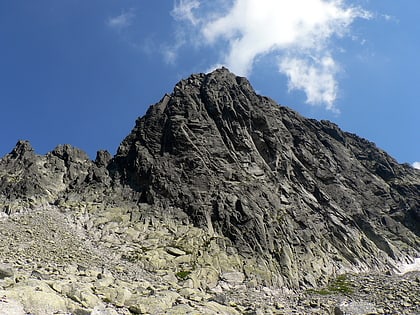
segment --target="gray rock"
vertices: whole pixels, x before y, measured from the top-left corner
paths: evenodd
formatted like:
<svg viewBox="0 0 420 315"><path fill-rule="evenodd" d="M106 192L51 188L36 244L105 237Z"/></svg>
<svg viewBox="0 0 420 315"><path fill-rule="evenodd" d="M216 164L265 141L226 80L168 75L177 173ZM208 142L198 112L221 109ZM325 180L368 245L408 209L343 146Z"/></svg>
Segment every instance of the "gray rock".
<svg viewBox="0 0 420 315"><path fill-rule="evenodd" d="M144 117L138 119L132 132L121 144L113 161L114 174L139 194L139 202L151 204L164 212L168 205L184 211L195 224L228 237L242 255L258 255L270 263L270 272L283 276L272 280L270 285L286 285L294 287L310 283L326 281L337 269L358 270L387 270L391 260L395 263L419 254L419 239L420 173L407 165L401 165L374 144L349 133L344 132L331 122L307 119L265 97L257 95L245 78L237 77L224 68L208 74L194 75L178 83L172 93L150 108Z"/></svg>
<svg viewBox="0 0 420 315"><path fill-rule="evenodd" d="M245 275L241 272L226 272L221 275L221 279L226 282L232 284L239 284L243 283L245 279Z"/></svg>
<svg viewBox="0 0 420 315"><path fill-rule="evenodd" d="M331 122L308 119L266 97L256 94L247 79L233 75L226 69L220 69L208 74L197 74L179 82L171 93L149 109L144 117L137 119L134 129L123 141L114 157L100 150L95 161L91 161L84 152L69 145L61 145L45 155L37 155L28 141L19 141L13 150L0 160L0 208L9 215L1 220L7 227L9 220L20 220L17 212L33 212L36 229L19 228L19 234L0 231L5 240L15 237L20 243L18 252L9 255L32 257L39 252L43 262L60 257L60 263L86 259L80 249L91 251L93 238L100 249L104 247L109 260L129 262L152 273L172 268L171 272L191 271L185 282L195 289L213 289L217 287L221 274L235 270L244 274L245 278L225 278L252 287L266 286L271 287L306 288L326 283L338 273L349 271L385 271L420 254L420 172L407 165L401 165L374 144L353 134L344 132ZM56 229L52 218L44 215L36 220L38 207L54 203L76 226L75 231L65 237L65 247L55 241L66 229ZM92 308L97 301L94 291L88 289L69 293L72 299L87 308ZM182 232L191 222L202 232L190 237ZM115 273L125 274L131 269L125 265L115 269ZM49 242L24 242L29 239L44 240ZM142 224L138 231L129 225ZM12 245L2 240L3 245L11 249ZM159 222L171 222L162 227Z"/></svg>
<svg viewBox="0 0 420 315"><path fill-rule="evenodd" d="M15 276L15 272L12 267L8 266L9 265L0 264L0 280L2 279L9 278L13 278Z"/></svg>
<svg viewBox="0 0 420 315"><path fill-rule="evenodd" d="M351 301L349 302L343 302L338 306L335 307L334 312L335 315L358 315L377 314L376 306L371 303L365 302L361 302Z"/></svg>
<svg viewBox="0 0 420 315"><path fill-rule="evenodd" d="M4 212L11 214L17 209L33 208L50 203L59 203L63 199L88 199L95 195L101 199L107 195L102 192L110 183L110 178L105 163L110 160L106 153L99 153L96 163L90 160L82 150L68 145L59 145L51 152L43 156L36 154L28 141L19 141L11 152L0 160L0 206Z"/></svg>

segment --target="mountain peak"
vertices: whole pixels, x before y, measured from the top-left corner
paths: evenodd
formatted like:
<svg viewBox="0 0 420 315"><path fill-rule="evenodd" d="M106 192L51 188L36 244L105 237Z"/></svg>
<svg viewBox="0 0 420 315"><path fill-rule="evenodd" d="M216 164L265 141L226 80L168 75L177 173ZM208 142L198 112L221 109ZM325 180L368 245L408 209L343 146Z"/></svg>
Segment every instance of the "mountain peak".
<svg viewBox="0 0 420 315"><path fill-rule="evenodd" d="M114 158L104 151L100 151L95 162L88 160L84 152L67 145L61 146L44 156L36 156L28 142L19 142L11 154L0 160L0 169L5 175L0 180L0 201L6 204L13 198L19 208L19 200L42 200L54 205L91 203L129 209L131 221L149 216L163 218L180 227L191 222L198 228L211 236L220 250L237 252L237 266L250 282L279 287L299 288L325 283L332 275L348 271L389 270L420 255L420 180L419 173L397 162L374 144L342 130L331 122L308 119L268 98L257 94L247 79L235 75L224 67L207 74L194 74L178 83L171 94L167 94L156 104L150 107L145 116L138 118L132 132L122 141ZM30 163L17 163L15 157L33 153ZM249 266L258 261L259 272Z"/></svg>
<svg viewBox="0 0 420 315"><path fill-rule="evenodd" d="M14 148L11 152L10 154L14 157L17 158L22 158L26 156L30 156L35 154L33 153L35 153L33 148L29 141L25 140L19 140L16 144Z"/></svg>
<svg viewBox="0 0 420 315"><path fill-rule="evenodd" d="M234 75L226 69L218 69L211 73L193 75L177 84L173 92L151 107L145 116L137 120L135 128L122 143L114 160L119 174L123 174L124 181L140 194L139 201L164 209L170 207L187 214L196 225L225 236L243 253L259 253L275 263L291 287L308 281L299 270L309 270L313 260L325 261L313 273L313 279L319 279L333 270L344 268L350 270L383 269L418 253L419 219L418 176L406 169L373 144L341 130L331 122L310 120L285 107L280 106L270 99L256 94L248 80ZM394 233L395 229L405 230L404 235ZM399 239L398 246L391 239ZM385 216L388 226L383 226Z"/></svg>

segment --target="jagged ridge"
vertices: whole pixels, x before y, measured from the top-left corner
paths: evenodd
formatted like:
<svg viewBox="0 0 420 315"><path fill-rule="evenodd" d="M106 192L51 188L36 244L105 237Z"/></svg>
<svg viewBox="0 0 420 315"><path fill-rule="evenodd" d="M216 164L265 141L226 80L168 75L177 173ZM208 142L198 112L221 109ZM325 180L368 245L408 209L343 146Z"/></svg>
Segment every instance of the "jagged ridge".
<svg viewBox="0 0 420 315"><path fill-rule="evenodd" d="M89 161L84 153L69 146L61 146L45 156L37 156L26 142L19 142L14 150L0 161L1 178L0 183L1 200L5 211L12 212L10 200L17 200L17 208L22 208L22 198L30 206L37 200L58 204L65 199L117 203L131 202L137 219L152 204L154 215L173 216L174 220L189 220L215 234L226 236L221 246L233 245L244 257L261 256L271 271L270 285L295 287L312 286L334 274L346 271L384 270L419 254L420 173L407 165L401 165L373 144L356 136L342 131L332 123L307 119L265 97L257 95L245 78L237 77L226 69L220 69L208 74L198 74L178 83L172 93L150 108L144 117L138 119L133 130L122 143L113 159L105 152L100 152L95 162Z"/></svg>

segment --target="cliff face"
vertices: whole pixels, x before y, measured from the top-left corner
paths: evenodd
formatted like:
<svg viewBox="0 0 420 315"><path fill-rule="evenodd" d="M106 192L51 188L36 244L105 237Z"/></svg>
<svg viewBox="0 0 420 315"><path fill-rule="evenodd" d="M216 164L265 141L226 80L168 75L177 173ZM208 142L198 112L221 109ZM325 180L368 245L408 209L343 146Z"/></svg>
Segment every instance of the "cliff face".
<svg viewBox="0 0 420 315"><path fill-rule="evenodd" d="M277 264L281 274L285 275L289 284L297 285L304 282L314 283L316 279L341 268L358 270L385 269L407 256L419 255L420 173L407 165L401 165L373 144L352 134L346 133L330 122L307 119L265 97L257 95L246 79L237 77L224 68L207 75L194 75L176 85L174 92L149 109L145 116L137 120L135 128L120 146L114 162L124 181L141 194L139 200L165 209L171 206L187 213L194 223L228 237L241 252L251 254L258 253Z"/></svg>
<svg viewBox="0 0 420 315"><path fill-rule="evenodd" d="M0 160L0 202L3 212L10 214L14 212L32 208L42 205L56 203L62 200L74 199L81 200L91 200L93 195L99 194L110 185L111 179L106 168L112 157L107 151L99 151L95 161L91 161L85 152L70 145L60 145L44 156L36 154L28 141L19 141L11 152Z"/></svg>
<svg viewBox="0 0 420 315"><path fill-rule="evenodd" d="M38 201L59 205L69 200L117 204L130 203L131 220L149 215L171 218L179 225L191 222L214 236L222 249L235 248L244 260L257 256L271 273L269 277L261 277L271 285L292 287L313 286L335 274L348 271L386 270L420 255L420 172L407 165L401 165L372 143L341 130L331 122L308 119L266 97L257 95L246 79L236 76L224 68L209 74L194 75L176 85L174 91L148 110L145 116L138 119L133 130L121 144L115 157L100 151L95 162L89 160L83 152L69 146L61 146L45 156L37 156L26 142L20 142L12 152L0 160L0 189L3 211L10 213L22 207L22 201L29 207Z"/></svg>

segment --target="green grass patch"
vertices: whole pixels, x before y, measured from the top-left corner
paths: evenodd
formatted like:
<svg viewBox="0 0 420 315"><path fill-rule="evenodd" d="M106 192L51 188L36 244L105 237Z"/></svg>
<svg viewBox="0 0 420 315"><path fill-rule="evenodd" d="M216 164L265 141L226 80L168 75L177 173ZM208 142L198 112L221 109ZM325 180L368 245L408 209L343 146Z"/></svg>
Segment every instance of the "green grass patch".
<svg viewBox="0 0 420 315"><path fill-rule="evenodd" d="M179 279L184 280L191 274L191 271L180 271L176 273L176 275Z"/></svg>
<svg viewBox="0 0 420 315"><path fill-rule="evenodd" d="M320 289L308 289L307 292L309 293L323 295L338 294L336 293L345 294L351 294L354 292L354 288L350 281L348 279L346 275L341 275L329 283L327 287Z"/></svg>
<svg viewBox="0 0 420 315"><path fill-rule="evenodd" d="M320 290L314 289L310 289L306 290L307 293L314 294L324 295L328 295L332 294L332 292L326 289L318 289Z"/></svg>
<svg viewBox="0 0 420 315"><path fill-rule="evenodd" d="M328 289L333 292L337 292L345 294L349 294L353 293L353 286L348 279L346 275L339 275L328 287Z"/></svg>

